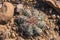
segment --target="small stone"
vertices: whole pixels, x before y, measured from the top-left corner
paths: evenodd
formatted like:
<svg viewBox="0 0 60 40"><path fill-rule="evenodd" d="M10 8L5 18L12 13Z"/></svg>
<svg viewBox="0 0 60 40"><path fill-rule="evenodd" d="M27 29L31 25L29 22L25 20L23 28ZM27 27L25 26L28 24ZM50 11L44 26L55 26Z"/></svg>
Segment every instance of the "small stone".
<svg viewBox="0 0 60 40"><path fill-rule="evenodd" d="M20 10L24 8L23 5L23 4L18 4L17 7L17 12L18 12L22 11Z"/></svg>
<svg viewBox="0 0 60 40"><path fill-rule="evenodd" d="M7 31L7 29L6 25L0 25L0 31L4 32L6 29Z"/></svg>
<svg viewBox="0 0 60 40"><path fill-rule="evenodd" d="M2 4L0 4L0 8L2 8Z"/></svg>
<svg viewBox="0 0 60 40"><path fill-rule="evenodd" d="M52 15L52 18L55 19L56 17L56 15Z"/></svg>
<svg viewBox="0 0 60 40"><path fill-rule="evenodd" d="M24 40L22 37L18 37L17 40Z"/></svg>
<svg viewBox="0 0 60 40"><path fill-rule="evenodd" d="M15 33L13 33L11 34L12 38L15 38Z"/></svg>
<svg viewBox="0 0 60 40"><path fill-rule="evenodd" d="M60 19L60 16L58 15L57 14L57 18Z"/></svg>

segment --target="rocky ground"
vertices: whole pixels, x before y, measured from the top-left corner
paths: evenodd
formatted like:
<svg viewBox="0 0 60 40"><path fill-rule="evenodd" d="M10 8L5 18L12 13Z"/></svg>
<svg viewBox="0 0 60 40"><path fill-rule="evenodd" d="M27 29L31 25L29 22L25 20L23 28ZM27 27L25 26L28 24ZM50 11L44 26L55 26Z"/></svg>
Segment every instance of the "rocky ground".
<svg viewBox="0 0 60 40"><path fill-rule="evenodd" d="M11 1L7 0L9 2L5 2L6 0L4 2L0 2L0 14L1 12L0 17L0 40L60 40L60 20L59 22L60 18L60 11L59 13L60 10L58 5L58 7L54 5L54 1L53 3L52 0L48 2L43 0L42 1L38 0L39 1L35 0L20 0L14 1L16 0ZM51 4L48 3L51 2ZM53 4L53 6L50 5Z"/></svg>

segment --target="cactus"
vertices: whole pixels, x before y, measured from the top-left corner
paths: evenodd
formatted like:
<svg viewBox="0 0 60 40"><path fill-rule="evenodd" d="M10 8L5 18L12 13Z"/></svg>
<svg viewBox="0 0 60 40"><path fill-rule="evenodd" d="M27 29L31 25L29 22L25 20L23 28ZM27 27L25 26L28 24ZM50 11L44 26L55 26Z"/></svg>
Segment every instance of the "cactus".
<svg viewBox="0 0 60 40"><path fill-rule="evenodd" d="M43 33L43 31L46 26L46 24L44 20L45 20L45 14L41 11L40 13L37 9L32 8L32 10L28 9L25 8L24 10L22 9L23 11L22 11L22 15L20 15L21 17L19 17L17 19L14 20L17 20L17 22L15 21L20 26L18 27L18 31L22 32L23 35L25 35L25 36L28 35L28 36L32 36L36 34L39 34L39 35ZM20 18L23 17L22 19ZM24 15L22 16L22 15ZM20 10L21 10L21 9ZM20 12L19 12L20 13ZM24 17L23 17L24 16ZM26 17L26 18L25 18ZM24 20L24 21L23 21Z"/></svg>

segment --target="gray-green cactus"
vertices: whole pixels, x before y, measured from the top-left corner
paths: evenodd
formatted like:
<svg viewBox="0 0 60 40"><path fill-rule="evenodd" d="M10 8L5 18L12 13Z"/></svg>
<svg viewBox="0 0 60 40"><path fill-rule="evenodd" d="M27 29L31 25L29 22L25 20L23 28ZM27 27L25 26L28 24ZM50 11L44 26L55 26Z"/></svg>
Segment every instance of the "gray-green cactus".
<svg viewBox="0 0 60 40"><path fill-rule="evenodd" d="M39 34L39 35L43 33L43 29L46 27L46 22L44 20L45 20L45 14L42 11L40 12L36 9L32 8L32 10L29 9L24 9L24 10L22 9L23 11L22 11L22 14L23 16L20 15L21 17L19 17L16 19L17 21L16 22L17 24L19 24L19 27L17 28L23 32L23 34L30 35L30 36L33 36L34 34ZM37 20L37 22L33 24L33 21ZM32 20L31 17L35 17L36 19L33 18ZM28 19L28 21L26 21ZM32 23L30 23L32 21ZM30 21L30 22L27 22ZM22 17L22 19L21 18ZM22 20L22 19L24 19ZM25 20L23 21L23 20ZM25 17L26 17L26 18ZM21 24L22 23L22 24Z"/></svg>

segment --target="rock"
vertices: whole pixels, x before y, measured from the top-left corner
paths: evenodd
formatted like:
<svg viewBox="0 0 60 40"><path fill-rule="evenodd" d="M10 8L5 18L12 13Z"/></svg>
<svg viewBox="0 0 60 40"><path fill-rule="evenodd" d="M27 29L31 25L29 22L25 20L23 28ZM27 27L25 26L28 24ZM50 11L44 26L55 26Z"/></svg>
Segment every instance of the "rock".
<svg viewBox="0 0 60 40"><path fill-rule="evenodd" d="M17 7L17 12L21 11L22 8L23 10L23 4L18 4Z"/></svg>
<svg viewBox="0 0 60 40"><path fill-rule="evenodd" d="M56 15L52 15L52 18L55 19L56 17Z"/></svg>
<svg viewBox="0 0 60 40"><path fill-rule="evenodd" d="M58 0L45 0L47 4L48 4L54 8L59 14L60 12L60 1Z"/></svg>
<svg viewBox="0 0 60 40"><path fill-rule="evenodd" d="M17 37L16 36L14 32L12 33L11 34L12 39L13 38Z"/></svg>
<svg viewBox="0 0 60 40"><path fill-rule="evenodd" d="M6 29L7 31L7 27L4 25L0 25L0 32L5 32Z"/></svg>
<svg viewBox="0 0 60 40"><path fill-rule="evenodd" d="M12 4L8 2L4 2L3 5L3 11L5 12L2 13L0 13L0 24L5 24L9 21L7 20L9 20L13 17L14 13L14 8L13 4ZM7 10L5 9L7 8ZM6 8L5 7L6 5ZM7 11L5 11L5 10L6 10ZM5 23L3 23L3 22L4 22Z"/></svg>

